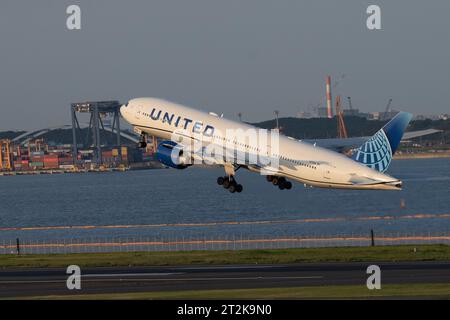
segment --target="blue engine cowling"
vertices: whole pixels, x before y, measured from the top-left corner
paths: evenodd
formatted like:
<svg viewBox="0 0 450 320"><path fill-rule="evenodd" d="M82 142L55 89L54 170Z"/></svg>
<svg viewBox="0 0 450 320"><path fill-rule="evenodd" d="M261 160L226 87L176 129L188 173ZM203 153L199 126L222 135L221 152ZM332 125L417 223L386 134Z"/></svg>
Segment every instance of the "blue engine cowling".
<svg viewBox="0 0 450 320"><path fill-rule="evenodd" d="M167 140L168 141L163 141L158 145L156 153L156 157L158 161L167 166L178 169L185 169L190 165L185 164L182 159L183 151L182 147L173 141Z"/></svg>

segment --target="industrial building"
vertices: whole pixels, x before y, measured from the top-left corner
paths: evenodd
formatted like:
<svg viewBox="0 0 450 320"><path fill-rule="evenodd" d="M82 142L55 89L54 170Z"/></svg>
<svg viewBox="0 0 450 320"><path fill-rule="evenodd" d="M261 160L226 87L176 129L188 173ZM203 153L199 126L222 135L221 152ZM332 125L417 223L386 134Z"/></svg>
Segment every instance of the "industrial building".
<svg viewBox="0 0 450 320"><path fill-rule="evenodd" d="M66 125L58 127L35 130L19 134L13 138L0 140L0 171L7 172L21 172L26 173L38 171L64 172L69 171L92 170L99 171L111 169L148 168L157 167L153 157L157 142L155 138L145 149L137 149L138 136L132 132L120 129L120 114L119 109L120 105L118 101L90 102L72 103L70 107L72 119L72 125ZM70 130L72 134L72 143L56 143L44 137L66 133ZM87 114L90 119L88 125L83 125L78 118L79 113Z"/></svg>

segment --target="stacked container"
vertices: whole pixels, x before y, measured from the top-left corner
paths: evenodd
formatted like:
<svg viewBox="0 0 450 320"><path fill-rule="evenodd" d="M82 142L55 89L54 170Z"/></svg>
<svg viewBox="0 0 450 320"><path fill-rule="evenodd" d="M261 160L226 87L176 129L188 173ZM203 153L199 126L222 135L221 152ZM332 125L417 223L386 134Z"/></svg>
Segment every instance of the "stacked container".
<svg viewBox="0 0 450 320"><path fill-rule="evenodd" d="M44 155L44 167L47 169L54 169L59 168L58 157L58 156L59 155L55 154Z"/></svg>

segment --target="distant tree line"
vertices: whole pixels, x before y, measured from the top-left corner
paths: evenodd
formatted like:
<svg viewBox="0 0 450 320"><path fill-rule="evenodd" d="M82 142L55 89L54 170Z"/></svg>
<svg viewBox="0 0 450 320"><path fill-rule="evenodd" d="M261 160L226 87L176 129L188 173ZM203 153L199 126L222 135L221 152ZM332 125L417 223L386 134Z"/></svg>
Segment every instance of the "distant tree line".
<svg viewBox="0 0 450 320"><path fill-rule="evenodd" d="M329 119L327 118L301 119L301 118L288 117L279 119L279 124L282 129L283 134L299 139L310 139L333 138L337 138L337 122L336 118ZM385 125L386 121L368 120L364 118L350 116L344 118L349 137L364 136L371 136ZM444 136L447 142L450 142L450 120L417 120L411 122L407 131L412 131L428 129L435 129L444 130ZM271 129L276 127L276 120L271 120L252 124L256 126L267 129ZM431 139L442 140L442 134L436 134L428 137Z"/></svg>
<svg viewBox="0 0 450 320"><path fill-rule="evenodd" d="M303 119L291 117L279 118L279 123L282 129L283 134L299 139L334 138L337 136L337 122L336 118L329 119L325 118ZM368 120L360 117L345 117L345 123L349 137L362 136L371 136L387 122L385 121ZM411 122L407 131L413 131L433 128L446 131L442 134L431 135L425 139L429 140L441 140L444 138L447 143L450 143L450 120L417 120ZM72 129L58 129L47 133L40 137L49 143L62 144L72 144ZM92 144L92 132L88 133L87 129L83 129L77 132L77 141L80 143ZM115 145L116 137L112 133L101 130L101 137L102 141L111 145ZM5 131L0 133L0 139L11 139L25 132L23 131ZM275 128L276 124L275 120L271 120L252 124L258 127L269 129ZM122 139L124 144L134 144L128 140Z"/></svg>

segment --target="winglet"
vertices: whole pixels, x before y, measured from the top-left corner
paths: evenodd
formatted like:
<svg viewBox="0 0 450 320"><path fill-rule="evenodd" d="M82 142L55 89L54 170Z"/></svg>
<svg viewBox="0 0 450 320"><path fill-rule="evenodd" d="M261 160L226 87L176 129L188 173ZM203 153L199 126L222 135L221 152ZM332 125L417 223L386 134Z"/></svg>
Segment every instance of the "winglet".
<svg viewBox="0 0 450 320"><path fill-rule="evenodd" d="M384 173L388 168L401 140L404 132L409 123L412 118L412 113L400 112L398 114L356 151L352 157L356 161L362 163L373 169Z"/></svg>

